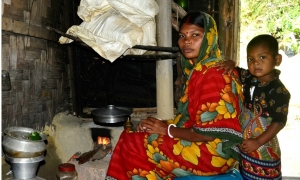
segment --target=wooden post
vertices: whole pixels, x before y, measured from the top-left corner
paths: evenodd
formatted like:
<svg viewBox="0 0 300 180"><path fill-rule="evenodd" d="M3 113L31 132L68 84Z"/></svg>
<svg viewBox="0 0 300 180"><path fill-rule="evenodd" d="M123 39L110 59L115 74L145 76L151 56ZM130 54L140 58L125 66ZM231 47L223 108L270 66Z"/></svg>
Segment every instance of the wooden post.
<svg viewBox="0 0 300 180"><path fill-rule="evenodd" d="M157 104L157 117L164 119L174 119L174 110L173 87L173 74L172 59L168 59L166 60L156 61L156 82ZM172 18L172 13L171 4L172 0L157 0L159 8L159 12L156 17L156 21L157 27L156 26L157 44L159 46L168 47L172 47L172 26L171 22ZM165 54L164 52L160 52L158 53Z"/></svg>
<svg viewBox="0 0 300 180"><path fill-rule="evenodd" d="M238 61L238 57L237 55L238 51L239 27L238 29L239 20L238 15L239 17L239 1L237 0L226 0L222 1L219 1L219 23L218 27L219 35L219 42L220 48L224 55L226 60L230 59L236 61Z"/></svg>

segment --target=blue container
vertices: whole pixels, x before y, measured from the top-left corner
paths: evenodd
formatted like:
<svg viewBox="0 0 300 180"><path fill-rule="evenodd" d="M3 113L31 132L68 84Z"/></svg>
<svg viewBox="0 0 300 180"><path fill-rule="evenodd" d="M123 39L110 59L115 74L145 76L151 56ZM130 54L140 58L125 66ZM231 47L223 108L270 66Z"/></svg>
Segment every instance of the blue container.
<svg viewBox="0 0 300 180"><path fill-rule="evenodd" d="M210 176L191 176L179 177L173 179L175 180L243 180L243 179L240 173L237 169L233 168L231 171L225 174Z"/></svg>

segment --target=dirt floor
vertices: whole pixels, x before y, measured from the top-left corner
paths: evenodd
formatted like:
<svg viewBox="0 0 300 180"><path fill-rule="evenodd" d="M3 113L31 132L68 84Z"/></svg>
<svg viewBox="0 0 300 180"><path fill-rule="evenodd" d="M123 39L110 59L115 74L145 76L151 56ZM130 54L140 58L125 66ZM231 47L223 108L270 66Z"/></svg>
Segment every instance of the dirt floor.
<svg viewBox="0 0 300 180"><path fill-rule="evenodd" d="M299 150L300 146L299 141L300 131L299 133L300 121L300 106L291 106L290 109L288 122L284 129L279 132L278 136L281 149L282 161L282 170L283 176L287 176L298 177L299 180L300 178L300 159Z"/></svg>

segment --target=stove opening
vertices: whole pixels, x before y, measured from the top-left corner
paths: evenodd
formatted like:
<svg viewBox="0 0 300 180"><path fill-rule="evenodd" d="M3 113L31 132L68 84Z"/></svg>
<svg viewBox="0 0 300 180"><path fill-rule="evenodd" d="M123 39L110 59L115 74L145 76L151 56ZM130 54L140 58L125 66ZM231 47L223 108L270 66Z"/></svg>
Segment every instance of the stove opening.
<svg viewBox="0 0 300 180"><path fill-rule="evenodd" d="M111 139L111 135L110 131L111 131L110 129L102 128L91 128L91 135L94 143L97 144L109 144Z"/></svg>

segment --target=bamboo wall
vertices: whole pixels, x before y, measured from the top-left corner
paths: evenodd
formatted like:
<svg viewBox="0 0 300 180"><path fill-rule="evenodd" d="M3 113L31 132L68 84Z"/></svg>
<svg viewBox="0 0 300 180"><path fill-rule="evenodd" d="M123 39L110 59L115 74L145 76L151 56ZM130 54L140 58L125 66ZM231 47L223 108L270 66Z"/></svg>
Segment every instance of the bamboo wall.
<svg viewBox="0 0 300 180"><path fill-rule="evenodd" d="M67 47L64 47L58 43L59 35L46 29L46 26L51 26L61 30L66 30L70 25L70 19L69 14L72 14L72 0L67 0L63 1L59 0L2 0L2 70L6 70L9 72L11 84L11 90L5 91L2 90L2 130L9 126L22 126L40 129L47 123L50 123L56 113L71 106L70 99L72 95L70 91L71 82L69 77L72 72L68 60Z"/></svg>

